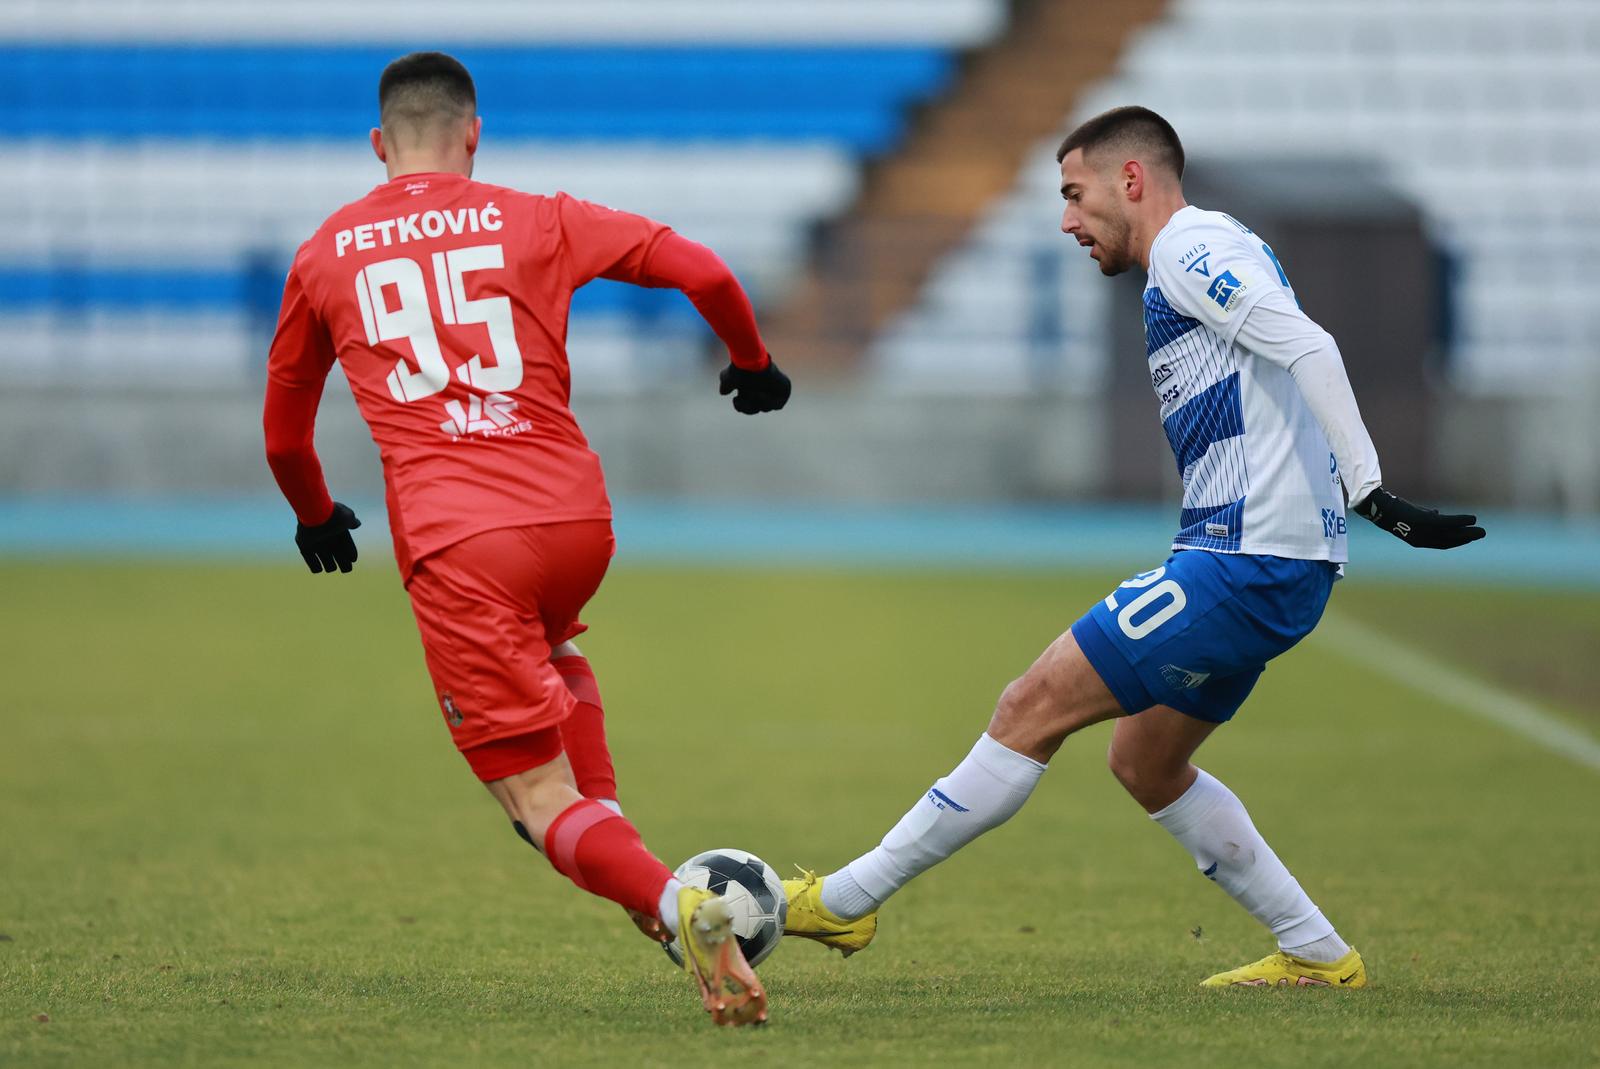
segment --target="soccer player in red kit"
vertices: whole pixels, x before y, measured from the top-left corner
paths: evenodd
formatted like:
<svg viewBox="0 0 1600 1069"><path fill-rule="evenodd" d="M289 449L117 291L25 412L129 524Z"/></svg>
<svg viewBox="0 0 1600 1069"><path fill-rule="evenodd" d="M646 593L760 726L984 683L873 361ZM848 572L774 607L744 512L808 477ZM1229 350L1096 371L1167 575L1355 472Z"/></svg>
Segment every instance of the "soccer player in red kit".
<svg viewBox="0 0 1600 1069"><path fill-rule="evenodd" d="M549 198L470 180L481 128L473 82L462 64L442 53L415 53L393 61L379 79L380 123L370 140L390 179L331 216L294 256L270 353L264 417L268 463L299 519L296 542L312 572L348 572L356 559L354 512L330 498L313 445L313 426L325 379L337 359L381 453L396 558L420 630L428 668L455 744L524 838L579 887L623 905L657 939L676 932L707 1009L719 1025L764 1021L766 995L731 935L729 906L720 896L679 884L620 812L594 673L571 640L585 629L577 617L600 583L612 554L611 512L600 465L570 412L566 325L572 291L598 277L684 291L730 351L720 388L747 415L783 408L791 388L762 345L749 299L717 255L654 221L558 194Z"/></svg>

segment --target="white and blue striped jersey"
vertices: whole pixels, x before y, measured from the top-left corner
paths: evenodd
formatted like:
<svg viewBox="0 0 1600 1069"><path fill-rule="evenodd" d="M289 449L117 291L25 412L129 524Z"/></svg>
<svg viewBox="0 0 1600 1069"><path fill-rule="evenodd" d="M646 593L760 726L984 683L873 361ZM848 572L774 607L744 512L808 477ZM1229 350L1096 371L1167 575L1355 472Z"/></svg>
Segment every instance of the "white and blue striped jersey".
<svg viewBox="0 0 1600 1069"><path fill-rule="evenodd" d="M1250 310L1267 297L1298 314L1289 281L1271 248L1229 215L1188 206L1176 212L1152 243L1144 308L1148 363L1164 426L1183 482L1182 515L1173 548L1343 562L1348 560L1344 494L1328 439L1284 364L1248 350L1237 339Z"/></svg>

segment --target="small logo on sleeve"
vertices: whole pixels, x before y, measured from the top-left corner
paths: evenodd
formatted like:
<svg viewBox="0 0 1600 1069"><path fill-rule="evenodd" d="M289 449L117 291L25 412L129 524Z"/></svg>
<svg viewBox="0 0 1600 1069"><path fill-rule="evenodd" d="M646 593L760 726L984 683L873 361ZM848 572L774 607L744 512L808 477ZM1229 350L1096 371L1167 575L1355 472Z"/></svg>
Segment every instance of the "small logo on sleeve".
<svg viewBox="0 0 1600 1069"><path fill-rule="evenodd" d="M1231 272L1223 269L1213 280L1207 291L1207 295L1225 312L1231 311L1242 295L1245 286Z"/></svg>
<svg viewBox="0 0 1600 1069"><path fill-rule="evenodd" d="M1195 245L1178 258L1178 266L1183 266L1186 272L1197 272L1204 277L1210 277L1210 270L1206 263L1210 253L1205 242Z"/></svg>

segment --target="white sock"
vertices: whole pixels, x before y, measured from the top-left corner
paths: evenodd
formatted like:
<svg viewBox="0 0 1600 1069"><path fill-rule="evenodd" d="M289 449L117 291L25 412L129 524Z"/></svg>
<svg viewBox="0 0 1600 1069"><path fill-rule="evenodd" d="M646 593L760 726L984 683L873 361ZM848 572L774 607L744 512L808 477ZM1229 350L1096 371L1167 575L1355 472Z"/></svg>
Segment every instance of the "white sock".
<svg viewBox="0 0 1600 1069"><path fill-rule="evenodd" d="M1336 962L1349 952L1350 946L1335 932L1326 937L1306 944L1290 946L1280 946L1283 951L1303 960L1323 964L1331 964Z"/></svg>
<svg viewBox="0 0 1600 1069"><path fill-rule="evenodd" d="M1007 748L984 733L967 756L949 775L937 781L919 802L889 831L879 846L825 879L822 890L822 906L842 919L854 919L872 911L912 878L944 859L986 831L1001 824L1019 811L1047 766Z"/></svg>
<svg viewBox="0 0 1600 1069"><path fill-rule="evenodd" d="M613 799L603 799L596 799L599 803L620 817L624 814L618 801Z"/></svg>
<svg viewBox="0 0 1600 1069"><path fill-rule="evenodd" d="M658 917L666 928L676 936L679 928L680 920L678 906L678 893L683 885L676 877L668 879L658 902Z"/></svg>
<svg viewBox="0 0 1600 1069"><path fill-rule="evenodd" d="M840 919L853 920L874 911L881 903L858 885L847 866L824 878L821 895L823 907Z"/></svg>
<svg viewBox="0 0 1600 1069"><path fill-rule="evenodd" d="M1201 769L1194 784L1177 800L1152 816L1191 853L1202 873L1213 880L1253 916L1272 931L1285 951L1313 961L1335 961L1349 949L1255 828L1241 802L1225 785Z"/></svg>

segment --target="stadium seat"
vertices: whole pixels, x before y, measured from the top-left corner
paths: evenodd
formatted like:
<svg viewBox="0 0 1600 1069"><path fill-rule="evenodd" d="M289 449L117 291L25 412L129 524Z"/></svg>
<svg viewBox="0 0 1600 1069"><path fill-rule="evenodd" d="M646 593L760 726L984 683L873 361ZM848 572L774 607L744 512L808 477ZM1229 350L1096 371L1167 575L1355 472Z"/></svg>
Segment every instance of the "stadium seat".
<svg viewBox="0 0 1600 1069"><path fill-rule="evenodd" d="M1396 187L1419 202L1436 239L1458 262L1456 345L1450 365L1454 382L1470 392L1515 392L1559 389L1564 375L1592 356L1600 318L1586 268L1600 237L1600 8L1580 0L1439 0L1420 7L1365 0L1318 6L1286 0L1176 0L1163 20L1145 30L1121 57L1117 71L1082 101L1073 122L1118 104L1144 103L1169 117L1194 158L1238 159L1357 154L1383 164ZM918 376L949 391L985 388L997 378L1025 386L1042 374L1061 382L1097 375L1109 328L1076 291L1092 287L1093 267L1056 233L1053 143L1042 143L1025 163L1012 193L935 273L922 302L883 334L873 351L879 366L896 381ZM1029 307L1055 294L1060 279L1065 327L1054 374L1027 319L991 315L981 367L912 342L963 329L990 308ZM1064 261L1058 271L1019 272L1011 265L1053 255ZM1017 229L1030 204L1037 208L1032 229ZM1099 341L1089 347L1070 341L1077 330ZM1016 294L1018 287L1041 295L1034 302Z"/></svg>
<svg viewBox="0 0 1600 1069"><path fill-rule="evenodd" d="M6 377L27 364L26 380L88 374L145 381L249 382L258 371L287 258L327 214L384 179L364 142L374 114L375 77L387 60L437 32L430 7L384 0L288 0L281 5L199 5L183 0L19 0L0 9L0 148L14 185L0 212L9 240L0 253L0 350L29 354L0 367ZM956 51L998 33L1006 14L1002 0L890 0L874 5L780 0L754 9L707 0L549 0L534 19L506 0L465 0L452 6L449 48L470 66L478 84L486 135L474 177L534 191L558 190L658 218L723 254L760 302L785 287L803 261L809 229L855 195L861 160L894 147L910 105L940 90L953 73ZM640 381L639 360L671 371L707 337L692 309L679 295L596 282L574 299L573 350L596 347L579 382L626 390Z"/></svg>

